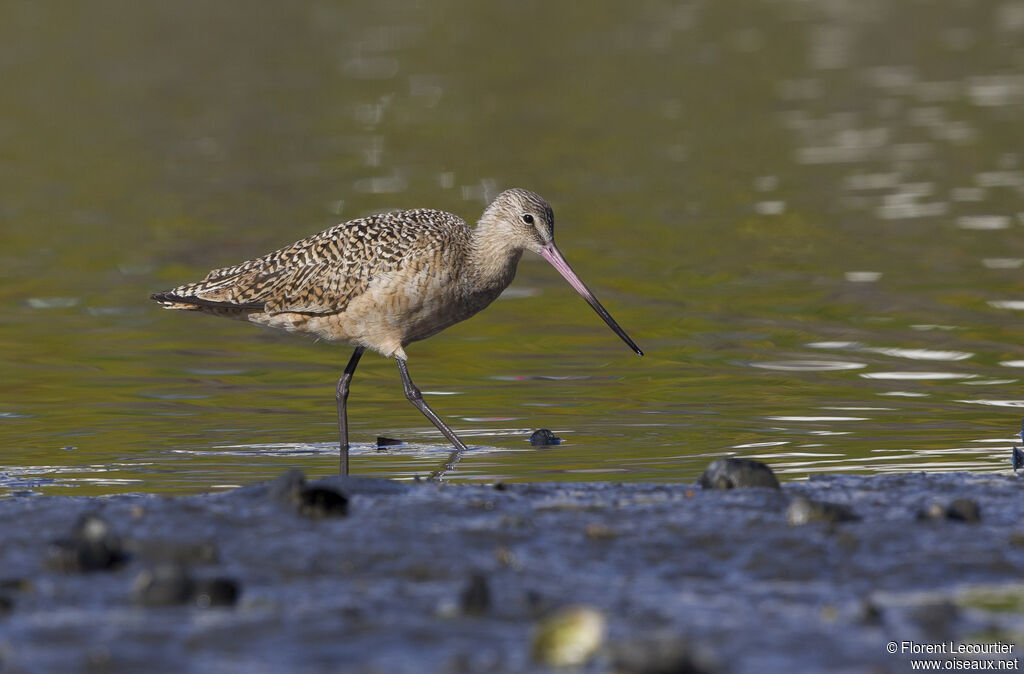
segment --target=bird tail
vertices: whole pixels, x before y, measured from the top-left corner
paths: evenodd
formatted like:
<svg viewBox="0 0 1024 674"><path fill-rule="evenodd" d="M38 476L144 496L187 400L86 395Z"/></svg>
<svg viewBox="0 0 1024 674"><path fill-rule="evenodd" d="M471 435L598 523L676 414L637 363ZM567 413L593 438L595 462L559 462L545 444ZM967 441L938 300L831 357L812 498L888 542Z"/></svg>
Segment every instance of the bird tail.
<svg viewBox="0 0 1024 674"><path fill-rule="evenodd" d="M201 306L193 300L175 294L173 290L155 293L150 295L151 299L161 304L163 308L167 309L182 310L200 310Z"/></svg>

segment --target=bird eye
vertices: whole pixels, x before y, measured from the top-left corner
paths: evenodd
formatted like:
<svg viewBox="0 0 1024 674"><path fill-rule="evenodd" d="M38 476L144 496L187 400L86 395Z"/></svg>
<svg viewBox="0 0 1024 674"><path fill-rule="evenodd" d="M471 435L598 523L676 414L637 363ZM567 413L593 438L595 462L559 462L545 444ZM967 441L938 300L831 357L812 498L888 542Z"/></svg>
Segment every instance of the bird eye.
<svg viewBox="0 0 1024 674"><path fill-rule="evenodd" d="M530 225L534 224L534 219L532 215L530 214L523 214L522 217L523 222Z"/></svg>

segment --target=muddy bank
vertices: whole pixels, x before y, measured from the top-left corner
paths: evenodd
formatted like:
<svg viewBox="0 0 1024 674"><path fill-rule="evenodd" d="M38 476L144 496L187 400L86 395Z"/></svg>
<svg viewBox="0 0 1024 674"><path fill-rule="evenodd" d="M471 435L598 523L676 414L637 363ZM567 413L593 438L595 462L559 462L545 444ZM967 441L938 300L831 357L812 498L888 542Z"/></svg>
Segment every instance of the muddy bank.
<svg viewBox="0 0 1024 674"><path fill-rule="evenodd" d="M73 671L423 672L542 671L558 656L537 629L569 606L585 606L567 631L582 644L583 671L910 671L909 655L887 653L887 642L1008 644L1012 653L958 656L1000 660L1017 656L1024 629L1024 481L1002 475L914 474L871 476L825 476L776 488L705 489L697 485L529 484L478 486L396 482L350 478L305 484L293 477L224 493L173 499L143 496L101 498L15 497L0 501L0 664L4 672Z"/></svg>

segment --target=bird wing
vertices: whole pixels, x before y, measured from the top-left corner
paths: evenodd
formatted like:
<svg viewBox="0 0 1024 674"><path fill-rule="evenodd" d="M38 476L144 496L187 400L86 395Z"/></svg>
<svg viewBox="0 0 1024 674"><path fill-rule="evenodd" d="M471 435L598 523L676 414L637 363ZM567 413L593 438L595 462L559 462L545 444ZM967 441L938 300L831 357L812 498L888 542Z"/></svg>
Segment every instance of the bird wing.
<svg viewBox="0 0 1024 674"><path fill-rule="evenodd" d="M344 311L350 301L364 292L374 280L393 274L410 265L423 264L428 257L435 255L454 237L468 236L469 229L463 220L447 213L422 209L381 214L340 224L257 259L211 271L203 280L159 294L161 301L187 302L200 306L223 307L258 310L273 314L285 312L312 313L335 313Z"/></svg>

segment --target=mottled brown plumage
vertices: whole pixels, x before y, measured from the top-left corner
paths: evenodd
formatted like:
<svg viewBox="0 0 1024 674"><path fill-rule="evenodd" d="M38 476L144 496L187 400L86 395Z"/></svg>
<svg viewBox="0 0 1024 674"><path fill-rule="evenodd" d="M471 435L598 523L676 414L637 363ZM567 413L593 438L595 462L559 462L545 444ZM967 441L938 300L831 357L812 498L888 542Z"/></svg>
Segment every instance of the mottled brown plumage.
<svg viewBox="0 0 1024 674"><path fill-rule="evenodd" d="M357 348L337 387L343 456L342 473L347 472L347 424L345 408L349 379L366 347L398 360L407 396L460 450L465 448L451 430L428 408L407 373L405 346L434 334L477 313L493 301L512 281L523 250L536 252L552 263L615 331L639 354L643 354L573 273L553 243L553 209L539 196L522 188L503 191L485 211L475 229L453 214L425 208L380 214L343 223L254 260L212 271L204 278L151 296L166 308L195 311L241 319L275 328L310 333L327 340L348 342Z"/></svg>

